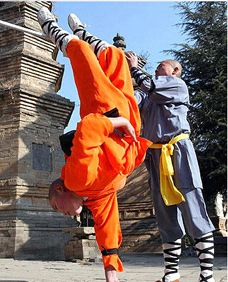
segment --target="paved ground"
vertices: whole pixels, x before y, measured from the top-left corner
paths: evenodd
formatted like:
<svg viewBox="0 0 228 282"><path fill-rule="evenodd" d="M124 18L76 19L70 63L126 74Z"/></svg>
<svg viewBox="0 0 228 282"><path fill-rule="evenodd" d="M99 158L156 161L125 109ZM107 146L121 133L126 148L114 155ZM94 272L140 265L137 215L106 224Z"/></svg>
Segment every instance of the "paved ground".
<svg viewBox="0 0 228 282"><path fill-rule="evenodd" d="M92 282L105 281L102 262L76 262L54 261L28 261L8 259L0 259L0 282ZM152 282L161 277L163 270L163 262L161 254L144 254L122 254L121 257L124 262L125 272L119 274L120 282L145 282L149 281ZM198 265L198 261L196 257L181 257L180 264L181 282L197 282L199 270ZM215 260L214 274L216 282L227 282L227 259L224 255L223 257L216 257Z"/></svg>

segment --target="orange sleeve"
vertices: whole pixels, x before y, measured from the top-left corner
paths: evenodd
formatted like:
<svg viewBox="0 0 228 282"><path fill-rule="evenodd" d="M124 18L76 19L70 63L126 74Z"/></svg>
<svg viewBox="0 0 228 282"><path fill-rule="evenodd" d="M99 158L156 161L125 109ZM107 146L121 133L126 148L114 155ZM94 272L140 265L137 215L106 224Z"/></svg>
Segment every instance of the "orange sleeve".
<svg viewBox="0 0 228 282"><path fill-rule="evenodd" d="M87 201L86 204L91 211L93 215L94 225L97 243L100 250L102 251L105 249L111 249L116 248L117 250L120 246L122 241L122 235L120 226L117 196L115 191L108 194L97 200ZM123 271L123 266L121 261L118 255L114 254L112 255L102 256L103 262L105 268L111 265L119 272Z"/></svg>
<svg viewBox="0 0 228 282"><path fill-rule="evenodd" d="M113 132L113 126L107 117L99 114L89 114L81 120L78 124L77 129L74 135L73 144L71 151L71 156L68 157L64 166L62 169L61 177L64 181L64 183L68 189L78 192L92 186L95 180L97 180L99 175L101 166L105 164L104 161L107 157L102 158L103 152L101 146L105 141L109 135Z"/></svg>

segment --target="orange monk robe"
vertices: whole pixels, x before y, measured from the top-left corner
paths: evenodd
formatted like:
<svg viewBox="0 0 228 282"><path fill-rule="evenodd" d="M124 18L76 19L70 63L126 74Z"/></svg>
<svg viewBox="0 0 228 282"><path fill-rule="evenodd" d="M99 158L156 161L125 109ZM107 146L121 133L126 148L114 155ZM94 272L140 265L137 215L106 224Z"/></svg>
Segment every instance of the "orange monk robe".
<svg viewBox="0 0 228 282"><path fill-rule="evenodd" d="M122 235L119 220L119 215L116 191L124 186L127 175L132 172L134 168L142 163L144 159L146 150L151 143L147 140L139 137L140 127L140 117L136 101L135 101L132 83L128 65L123 52L115 47L110 47L103 51L100 56L98 61L89 44L81 40L73 39L68 43L67 50L67 54L71 62L80 100L80 112L82 119L78 124L74 135L73 144L71 151L71 156L67 158L66 163L62 170L62 178L66 187L79 195L89 197L85 203L92 212L95 225L96 239L100 250L117 248L118 249L122 241ZM134 142L132 138L128 136L121 138L113 134L113 126L110 120L102 114L116 107L118 108L120 115L128 119L134 127L136 131L138 142ZM103 256L104 267L112 266L118 271L123 271L123 265L117 254L112 255Z"/></svg>

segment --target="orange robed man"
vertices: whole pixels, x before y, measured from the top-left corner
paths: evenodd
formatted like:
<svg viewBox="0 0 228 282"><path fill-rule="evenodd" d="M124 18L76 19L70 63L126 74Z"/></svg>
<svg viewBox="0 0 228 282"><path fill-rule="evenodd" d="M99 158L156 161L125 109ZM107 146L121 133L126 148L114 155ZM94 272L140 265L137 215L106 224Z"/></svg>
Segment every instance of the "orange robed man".
<svg viewBox="0 0 228 282"><path fill-rule="evenodd" d="M145 153L151 142L139 136L141 123L138 107L135 99L129 67L123 51L93 36L86 31L78 18L72 13L68 18L68 23L74 34L74 36L61 29L57 24L54 16L47 8L42 7L38 13L38 20L44 32L70 60L80 100L80 112L81 120L78 124L72 140L72 145L61 174L61 178L53 182L50 188L49 199L53 208L67 215L71 216L80 214L83 205L87 206L92 212L97 243L101 251L107 282L119 282L116 272L123 271L123 266L118 254L118 249L122 241L122 236L119 219L119 215L116 191L122 188L125 184L127 176L144 161Z"/></svg>

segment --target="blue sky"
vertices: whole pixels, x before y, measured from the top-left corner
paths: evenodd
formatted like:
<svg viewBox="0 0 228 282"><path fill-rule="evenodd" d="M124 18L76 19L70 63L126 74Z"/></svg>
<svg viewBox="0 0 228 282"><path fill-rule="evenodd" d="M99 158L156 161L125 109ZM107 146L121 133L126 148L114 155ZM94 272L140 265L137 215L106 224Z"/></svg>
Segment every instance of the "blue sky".
<svg viewBox="0 0 228 282"><path fill-rule="evenodd" d="M125 37L125 41L127 45L127 50L131 50L139 54L147 52L149 54L148 63L150 66L149 72L153 75L157 63L164 59L172 58L172 56L168 56L162 51L174 48L174 44L185 43L186 39L180 27L176 26L181 21L177 9L173 7L177 2L163 1L142 1L138 2L132 1L109 1L105 2L101 1L54 1L52 11L58 18L59 26L70 32L67 22L67 18L70 13L74 13L81 19L82 23L85 23L89 32L110 43L113 43L113 38L118 33ZM61 88L58 94L74 102L76 106L68 126L65 130L65 132L76 128L76 125L80 118L78 114L79 110L79 102L76 88L74 82L69 60L63 57L60 51L56 61L65 65L65 69Z"/></svg>

